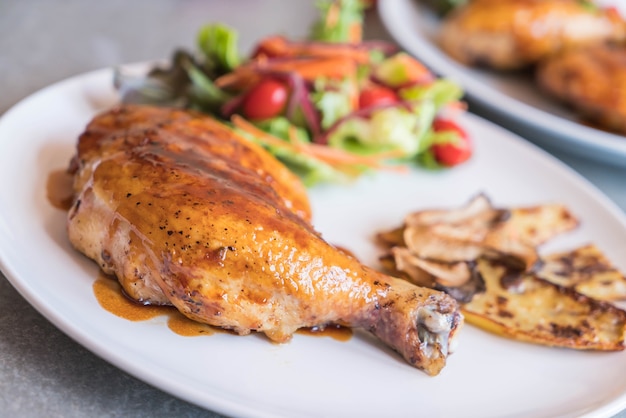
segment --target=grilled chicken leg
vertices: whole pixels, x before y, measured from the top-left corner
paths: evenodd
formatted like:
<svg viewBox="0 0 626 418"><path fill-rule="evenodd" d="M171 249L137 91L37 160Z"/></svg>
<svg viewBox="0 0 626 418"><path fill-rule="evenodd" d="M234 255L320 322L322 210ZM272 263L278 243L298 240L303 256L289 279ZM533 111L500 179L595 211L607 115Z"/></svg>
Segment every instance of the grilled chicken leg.
<svg viewBox="0 0 626 418"><path fill-rule="evenodd" d="M244 334L254 331L263 332L273 341L285 343L298 328L336 324L367 329L405 358L407 362L431 375L437 375L445 364L452 338L463 322L454 299L440 292L418 287L402 280L384 275L360 264L357 260L325 242L310 224L309 206L303 186L288 170L260 147L238 136L225 126L210 118L186 111L137 106L124 106L95 117L80 138L72 167L75 173L75 202L68 215L69 239L77 249L96 261L105 272L115 274L129 297L146 304L171 304L189 318Z"/></svg>

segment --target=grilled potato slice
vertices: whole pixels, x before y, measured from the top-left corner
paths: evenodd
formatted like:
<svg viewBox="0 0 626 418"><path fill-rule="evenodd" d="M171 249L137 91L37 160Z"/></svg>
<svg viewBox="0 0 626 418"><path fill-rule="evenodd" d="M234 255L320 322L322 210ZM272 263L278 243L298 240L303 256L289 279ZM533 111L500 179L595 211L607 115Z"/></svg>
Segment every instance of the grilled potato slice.
<svg viewBox="0 0 626 418"><path fill-rule="evenodd" d="M596 299L612 301L626 300L626 277L618 270L612 264L596 245L591 244L569 251L556 253L543 257L543 265L537 273L539 277L561 286L573 288L578 292Z"/></svg>
<svg viewBox="0 0 626 418"><path fill-rule="evenodd" d="M478 261L478 268L485 282L486 292L474 296L472 301L461 306L467 322L486 330L512 339L550 346L563 347L585 350L623 350L626 325L626 312L609 303L595 300L575 291L541 279L531 274L517 276L511 281L506 267L493 261L482 259Z"/></svg>
<svg viewBox="0 0 626 418"><path fill-rule="evenodd" d="M612 266L596 246L591 245L570 251L539 258L537 247L554 237L577 227L579 222L565 206L552 204L505 209L495 208L486 196L478 195L462 207L445 210L438 209L418 211L407 215L402 226L379 234L377 239L388 251L381 258L382 265L393 274L419 285L445 291L460 302L467 322L505 337L538 344L587 350L623 350L625 345L626 312L608 303L595 299L612 300L626 299L626 278Z"/></svg>

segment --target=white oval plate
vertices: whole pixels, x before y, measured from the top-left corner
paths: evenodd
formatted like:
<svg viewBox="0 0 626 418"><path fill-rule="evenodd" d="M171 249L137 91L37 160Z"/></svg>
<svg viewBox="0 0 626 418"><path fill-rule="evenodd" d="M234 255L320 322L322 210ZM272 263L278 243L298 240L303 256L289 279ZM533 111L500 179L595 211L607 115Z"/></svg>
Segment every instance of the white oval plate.
<svg viewBox="0 0 626 418"><path fill-rule="evenodd" d="M0 121L0 267L9 280L30 303L65 333L112 364L167 392L203 407L229 415L253 417L380 417L423 416L456 417L520 417L571 416L608 417L626 407L626 353L587 353L536 346L509 341L468 326L461 331L459 348L440 375L432 378L413 368L365 334L357 333L348 342L297 335L290 344L275 345L258 335L240 337L223 333L205 337L180 337L169 330L163 318L138 323L124 320L100 308L91 286L98 274L96 265L72 249L65 235L65 213L50 206L45 197L47 174L68 165L77 136L95 113L114 104L117 99L111 87L112 71L107 69L79 76L44 89L15 106ZM311 191L316 227L332 242L351 250L366 263L376 267L378 252L371 239L376 231L397 225L407 212L421 208L461 205L478 192L486 192L498 206L525 205L557 201L568 205L583 222L580 229L553 242L553 248L567 248L591 241L597 243L620 268L626 270L626 221L622 213L592 186L536 147L483 120L468 114L462 121L476 142L475 158L457 169L439 172L381 173L348 186L323 186Z"/></svg>
<svg viewBox="0 0 626 418"><path fill-rule="evenodd" d="M464 66L451 58L437 46L439 19L426 7L417 0L385 0L378 2L378 9L384 25L392 37L406 50L417 57L439 75L451 78L463 86L475 110L497 123L514 130L529 139L543 146L560 149L577 155L626 168L626 137L579 124L575 114L567 109L542 95L530 77L517 74L506 74Z"/></svg>

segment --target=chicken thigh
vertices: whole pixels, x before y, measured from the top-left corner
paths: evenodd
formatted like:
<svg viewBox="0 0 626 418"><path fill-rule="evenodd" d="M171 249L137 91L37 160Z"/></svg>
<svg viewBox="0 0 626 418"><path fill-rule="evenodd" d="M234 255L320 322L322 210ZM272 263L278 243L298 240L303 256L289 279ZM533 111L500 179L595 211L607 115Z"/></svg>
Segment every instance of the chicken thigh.
<svg viewBox="0 0 626 418"><path fill-rule="evenodd" d="M441 292L419 287L397 278L384 275L359 263L356 259L324 241L311 225L306 191L297 178L261 147L239 136L226 126L208 117L192 112L143 106L123 106L97 116L80 137L71 168L75 174L75 201L68 215L68 235L74 247L96 261L105 272L116 275L126 294L140 303L172 305L191 319L244 334L262 332L275 342L286 342L298 328L335 324L366 329L404 357L407 362L431 375L437 375L445 364L453 339L463 320L455 300Z"/></svg>
<svg viewBox="0 0 626 418"><path fill-rule="evenodd" d="M463 64L481 66L495 69L508 70L520 69L534 64L547 56L576 47L608 41L623 40L626 36L626 27L624 21L617 14L578 0L473 0L450 13L445 19L441 31L440 44L444 51Z"/></svg>
<svg viewBox="0 0 626 418"><path fill-rule="evenodd" d="M537 67L537 80L543 90L578 111L581 116L598 127L626 135L626 46L607 44L562 52L544 61Z"/></svg>

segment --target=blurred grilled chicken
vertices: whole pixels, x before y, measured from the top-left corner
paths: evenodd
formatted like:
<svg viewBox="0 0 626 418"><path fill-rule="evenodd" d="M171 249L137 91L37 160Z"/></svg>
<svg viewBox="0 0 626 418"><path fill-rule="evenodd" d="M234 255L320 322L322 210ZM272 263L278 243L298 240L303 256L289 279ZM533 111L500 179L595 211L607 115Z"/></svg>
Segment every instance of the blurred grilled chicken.
<svg viewBox="0 0 626 418"><path fill-rule="evenodd" d="M474 0L457 8L445 18L441 31L440 44L447 53L463 64L503 70L520 69L536 63L544 58L561 51L606 41L620 41L626 38L626 25L617 13L593 6L591 2L578 0Z"/></svg>
<svg viewBox="0 0 626 418"><path fill-rule="evenodd" d="M365 328L403 356L407 362L431 375L437 374L445 364L453 337L463 322L455 300L440 292L418 287L403 280L383 275L362 265L354 258L326 243L311 226L309 208L305 190L297 178L262 148L238 136L227 127L210 118L186 111L136 106L124 106L97 116L80 137L72 168L75 172L75 202L68 215L68 238L77 249L97 262L105 272L116 275L127 295L143 304L171 304L189 318L244 334L254 331L263 332L273 341L285 343L298 328L333 324Z"/></svg>
<svg viewBox="0 0 626 418"><path fill-rule="evenodd" d="M607 44L568 51L555 55L539 65L537 69L537 79L540 86L550 94L574 108L586 119L605 129L626 134L626 46Z"/></svg>

